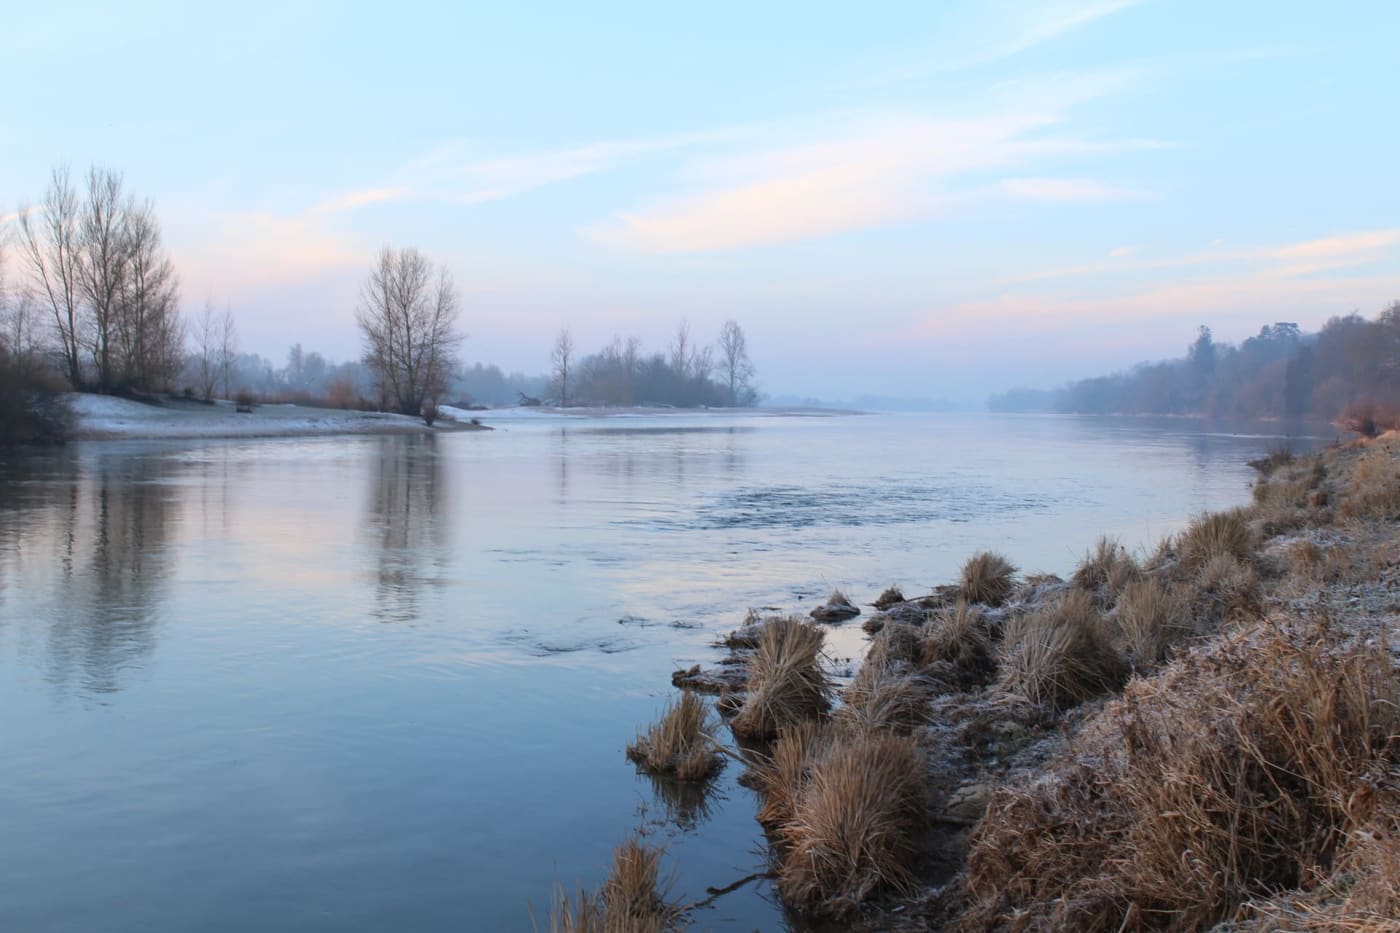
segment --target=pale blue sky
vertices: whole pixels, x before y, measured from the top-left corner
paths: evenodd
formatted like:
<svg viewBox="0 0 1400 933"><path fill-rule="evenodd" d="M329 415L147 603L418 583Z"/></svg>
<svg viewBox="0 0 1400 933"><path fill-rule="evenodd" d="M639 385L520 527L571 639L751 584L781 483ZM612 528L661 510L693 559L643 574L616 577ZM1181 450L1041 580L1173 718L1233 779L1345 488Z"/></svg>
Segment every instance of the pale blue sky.
<svg viewBox="0 0 1400 933"><path fill-rule="evenodd" d="M245 347L280 359L294 340L340 359L359 352L352 318L357 286L379 244L414 245L453 268L464 296L465 357L542 372L555 331L568 323L585 349L622 332L661 348L682 316L707 339L728 316L744 324L765 390L839 397L864 392L973 398L1014 383L1044 384L1181 351L1200 322L1235 340L1276 319L1317 327L1332 313L1374 312L1400 295L1400 5L1387 2L1242 3L1100 0L1031 3L510 5L358 4L20 4L0 2L0 216L40 194L53 162L120 168L134 191L155 198L192 310L209 298L237 313Z"/></svg>

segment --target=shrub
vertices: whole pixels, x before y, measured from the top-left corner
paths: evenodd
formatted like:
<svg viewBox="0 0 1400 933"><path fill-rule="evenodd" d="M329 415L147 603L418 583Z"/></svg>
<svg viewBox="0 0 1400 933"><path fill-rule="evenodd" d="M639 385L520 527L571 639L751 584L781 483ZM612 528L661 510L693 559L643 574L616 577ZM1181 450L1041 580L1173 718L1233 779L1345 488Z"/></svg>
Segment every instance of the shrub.
<svg viewBox="0 0 1400 933"><path fill-rule="evenodd" d="M748 660L748 686L745 701L730 723L735 736L748 739L771 739L788 725L823 715L830 707L830 686L821 665L821 651L825 635L817 624L794 618L775 618L764 625L759 633L754 654Z"/></svg>
<svg viewBox="0 0 1400 933"><path fill-rule="evenodd" d="M43 444L64 442L71 434L74 418L72 408L65 393L67 388L59 378L47 369L27 360L16 358L0 347L0 444Z"/></svg>
<svg viewBox="0 0 1400 933"><path fill-rule="evenodd" d="M827 754L812 765L809 779L797 796L792 817L778 833L787 850L779 864L777 886L784 903L799 910L838 916L847 914L880 889L907 892L913 889L916 842L925 818L926 772L924 757L913 737L876 733L839 733Z"/></svg>
<svg viewBox="0 0 1400 933"><path fill-rule="evenodd" d="M1359 433L1364 437L1373 438L1382 433L1400 428L1400 409L1370 400L1354 400L1345 407L1335 421L1336 425L1343 430Z"/></svg>
<svg viewBox="0 0 1400 933"><path fill-rule="evenodd" d="M1121 685L1126 675L1125 665L1106 637L1103 621L1090 596L1082 591L1073 591L1054 604L1015 618L1006 625L999 660L998 690L1004 695L1057 709L1064 709Z"/></svg>
<svg viewBox="0 0 1400 933"><path fill-rule="evenodd" d="M998 606L1010 596L1014 587L1015 566L999 554L984 551L976 553L965 563L961 573L961 596L969 602Z"/></svg>
<svg viewBox="0 0 1400 933"><path fill-rule="evenodd" d="M724 764L713 737L715 726L710 717L709 707L704 700L690 691L683 691L679 699L668 704L661 718L627 747L626 754L629 759L651 773L672 776L682 781L702 781L714 775Z"/></svg>

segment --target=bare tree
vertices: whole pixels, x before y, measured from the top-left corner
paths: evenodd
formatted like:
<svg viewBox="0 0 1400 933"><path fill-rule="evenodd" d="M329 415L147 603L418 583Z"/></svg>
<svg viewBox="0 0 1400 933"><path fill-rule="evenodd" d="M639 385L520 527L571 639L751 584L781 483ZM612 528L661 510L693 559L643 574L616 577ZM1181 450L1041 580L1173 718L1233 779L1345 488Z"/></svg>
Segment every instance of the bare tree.
<svg viewBox="0 0 1400 933"><path fill-rule="evenodd" d="M672 369L682 381L691 377L693 364L693 350L690 339L690 330L688 321L682 319L678 326L675 339L670 348Z"/></svg>
<svg viewBox="0 0 1400 933"><path fill-rule="evenodd" d="M436 412L436 406L455 361L455 350L462 338L456 330L459 303L453 281L446 267L436 268L413 247L398 251L385 246L363 287L356 316L365 343L365 362L375 376L383 403L401 413L428 417Z"/></svg>
<svg viewBox="0 0 1400 933"><path fill-rule="evenodd" d="M130 384L151 388L166 388L178 370L183 327L178 311L178 284L173 265L163 250L159 225L150 202L130 206L124 219L124 255L127 267L120 281L120 301L117 319L117 340L121 358L121 378Z"/></svg>
<svg viewBox="0 0 1400 933"><path fill-rule="evenodd" d="M128 212L122 193L122 176L118 173L93 167L89 172L87 197L81 206L78 229L78 279L80 292L87 305L91 320L88 348L96 370L97 383L104 391L115 387L118 375L114 363L121 298L127 266L125 225Z"/></svg>
<svg viewBox="0 0 1400 933"><path fill-rule="evenodd" d="M560 330L551 354L552 370L552 377L560 395L560 407L568 407L569 389L573 366L574 346L570 329L566 326Z"/></svg>
<svg viewBox="0 0 1400 933"><path fill-rule="evenodd" d="M739 324L733 320L726 320L722 326L718 343L719 363L720 374L727 386L730 404L737 406L742 400L746 403L751 402L752 390L749 384L754 372L754 368L748 356L745 335Z"/></svg>
<svg viewBox="0 0 1400 933"><path fill-rule="evenodd" d="M195 356L195 365L200 383L200 395L206 401L211 400L218 380L219 366L218 355L219 323L212 301L206 300L204 307L194 326Z"/></svg>
<svg viewBox="0 0 1400 933"><path fill-rule="evenodd" d="M79 263L79 217L78 200L67 166L59 165L52 170L48 188L41 203L36 206L22 205L19 211L20 248L36 290L52 316L64 375L75 389L82 385L82 322Z"/></svg>
<svg viewBox="0 0 1400 933"><path fill-rule="evenodd" d="M226 399L232 397L230 381L233 367L237 353L237 338L236 323L231 308L226 306L217 324L218 344L217 359L223 382L223 392Z"/></svg>

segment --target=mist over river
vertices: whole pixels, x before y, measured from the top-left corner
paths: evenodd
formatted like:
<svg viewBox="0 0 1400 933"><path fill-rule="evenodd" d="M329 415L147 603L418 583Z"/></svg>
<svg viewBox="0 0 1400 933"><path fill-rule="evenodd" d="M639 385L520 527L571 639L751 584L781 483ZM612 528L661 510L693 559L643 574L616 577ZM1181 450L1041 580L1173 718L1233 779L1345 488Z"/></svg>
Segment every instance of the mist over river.
<svg viewBox="0 0 1400 933"><path fill-rule="evenodd" d="M83 442L55 451L0 456L0 930L35 931L443 931L531 929L528 903L546 925L551 885L597 884L615 844L640 823L665 844L682 901L761 869L764 858L752 797L731 761L706 809L674 813L624 757L623 748L671 695L671 670L718 658L710 643L756 606L804 613L838 586L860 604L897 582L909 596L950 580L973 550L997 549L1026 571L1068 572L1100 533L1117 534L1130 549L1149 549L1196 513L1247 502L1252 471L1244 463L1279 442L1272 428L1230 429L1184 420L968 415L793 416L709 413L591 419L546 416L498 422L496 432L291 440ZM727 895L696 916L696 929L782 929L783 915L761 882ZM836 659L857 655L864 641L858 620L830 633L827 651Z"/></svg>

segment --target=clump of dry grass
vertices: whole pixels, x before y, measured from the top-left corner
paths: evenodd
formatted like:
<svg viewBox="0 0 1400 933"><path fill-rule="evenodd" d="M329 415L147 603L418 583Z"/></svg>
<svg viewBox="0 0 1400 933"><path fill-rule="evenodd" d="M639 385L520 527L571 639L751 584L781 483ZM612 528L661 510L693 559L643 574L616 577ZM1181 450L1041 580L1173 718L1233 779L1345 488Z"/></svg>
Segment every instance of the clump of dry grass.
<svg viewBox="0 0 1400 933"><path fill-rule="evenodd" d="M672 776L681 781L703 781L714 775L723 765L723 758L713 737L716 727L710 716L710 709L702 698L690 691L684 691L677 700L669 703L660 719L628 746L626 752L628 758L652 774Z"/></svg>
<svg viewBox="0 0 1400 933"><path fill-rule="evenodd" d="M784 730L773 745L771 753L753 772L753 783L760 796L760 805L757 815L758 822L764 826L775 827L791 819L795 808L796 799L810 778L811 768L827 754L831 747L832 739L830 728L825 722L807 721L797 723Z"/></svg>
<svg viewBox="0 0 1400 933"><path fill-rule="evenodd" d="M959 600L956 606L945 609L936 614L924 625L921 662L924 666L945 662L951 664L960 672L973 676L985 675L994 668L992 644L982 611L964 600Z"/></svg>
<svg viewBox="0 0 1400 933"><path fill-rule="evenodd" d="M1400 518L1400 462L1393 457L1388 447L1383 442L1372 445L1356 462L1338 509L1339 514L1347 518L1377 521L1392 521Z"/></svg>
<svg viewBox="0 0 1400 933"><path fill-rule="evenodd" d="M1313 540L1301 539L1290 546L1287 556L1290 574L1293 578L1314 583L1331 583L1354 576L1358 570L1357 563L1347 549L1337 545L1322 546Z"/></svg>
<svg viewBox="0 0 1400 933"><path fill-rule="evenodd" d="M920 628L907 622L890 621L873 637L863 666L886 668L902 664L912 666L918 665L922 655L922 641Z"/></svg>
<svg viewBox="0 0 1400 933"><path fill-rule="evenodd" d="M821 653L825 633L816 624L794 618L780 618L768 622L759 634L755 651L746 664L749 676L746 698L730 724L735 736L745 739L772 739L789 724L822 716L830 707L830 685L821 664Z"/></svg>
<svg viewBox="0 0 1400 933"><path fill-rule="evenodd" d="M1247 621L1262 615L1262 608L1258 575L1253 567L1223 552L1210 558L1199 570L1194 581L1193 602L1197 617L1206 625Z"/></svg>
<svg viewBox="0 0 1400 933"><path fill-rule="evenodd" d="M1126 675L1126 667L1108 639L1102 618L1089 595L1082 591L1072 591L1059 601L1011 620L1004 631L999 660L998 691L1006 696L1057 709L1064 709L1121 685Z"/></svg>
<svg viewBox="0 0 1400 933"><path fill-rule="evenodd" d="M1119 599L1115 611L1116 622L1127 654L1134 668L1140 670L1152 667L1166 659L1169 648L1193 635L1194 627L1190 604L1180 587L1154 578L1147 578L1128 583Z"/></svg>
<svg viewBox="0 0 1400 933"><path fill-rule="evenodd" d="M1235 635L1212 650L1185 655L1156 677L1138 680L1084 728L1076 745L1047 774L997 793L974 837L964 882L964 929L1117 929L1122 928L1203 929L1234 916L1243 903L1289 890L1316 891L1321 881L1345 864L1346 842L1371 826L1400 827L1400 798L1393 782L1400 740L1399 681L1385 645L1335 647L1321 633L1274 628ZM1391 905L1399 878L1393 875L1366 896Z"/></svg>
<svg viewBox="0 0 1400 933"><path fill-rule="evenodd" d="M872 605L879 610L886 610L892 606L906 601L906 600L901 588L897 585L891 585L881 592Z"/></svg>
<svg viewBox="0 0 1400 933"><path fill-rule="evenodd" d="M1197 570L1214 558L1227 556L1241 562L1250 560L1254 554L1255 543L1245 517L1239 509L1226 512L1211 513L1200 516L1180 535L1177 546L1182 562L1188 570Z"/></svg>
<svg viewBox="0 0 1400 933"><path fill-rule="evenodd" d="M1106 603L1110 604L1125 585L1140 574L1140 568L1116 537L1099 536L1093 549L1085 555L1072 577L1074 584L1087 591L1104 593Z"/></svg>
<svg viewBox="0 0 1400 933"><path fill-rule="evenodd" d="M549 919L549 933L606 933L604 911L600 899L581 887L572 900L562 885L556 884L551 900ZM538 925L534 923L532 918L532 928L538 931Z"/></svg>
<svg viewBox="0 0 1400 933"><path fill-rule="evenodd" d="M1004 602L1012 593L1014 588L1014 578L1017 568L999 554L983 551L975 554L967 560L961 571L960 586L961 596L969 602L997 606Z"/></svg>
<svg viewBox="0 0 1400 933"><path fill-rule="evenodd" d="M900 670L866 662L842 694L843 703L834 716L838 724L856 731L884 731L906 734L929 721L931 715L929 685L918 678Z"/></svg>
<svg viewBox="0 0 1400 933"><path fill-rule="evenodd" d="M669 884L663 884L660 877L661 850L644 844L635 836L625 841L615 850L613 868L600 893L606 917L605 927L606 931L634 931L638 933L659 933L676 927L680 918L678 905L668 899Z"/></svg>
<svg viewBox="0 0 1400 933"><path fill-rule="evenodd" d="M814 764L795 801L792 816L778 831L785 850L779 866L777 888L785 904L798 910L837 916L849 913L878 890L909 892L915 884L916 841L924 823L926 802L925 760L914 738L883 733L842 732L825 755Z"/></svg>
<svg viewBox="0 0 1400 933"><path fill-rule="evenodd" d="M682 913L678 904L668 899L669 885L660 879L661 849L646 845L634 835L615 848L612 871L596 895L581 889L572 903L562 888L556 887L551 906L550 929L553 933L662 933L680 928Z"/></svg>
<svg viewBox="0 0 1400 933"><path fill-rule="evenodd" d="M1349 833L1334 864L1333 872L1312 890L1287 892L1246 903L1241 911L1245 919L1234 923L1232 928L1243 933L1270 933L1283 929L1305 933L1331 933L1336 930L1357 933L1397 933L1400 929L1400 826L1384 819L1374 819L1364 827ZM1394 804L1377 809L1393 810Z"/></svg>
<svg viewBox="0 0 1400 933"><path fill-rule="evenodd" d="M860 609L837 587L825 603L812 610L811 617L819 621L832 622L839 622L860 615Z"/></svg>

